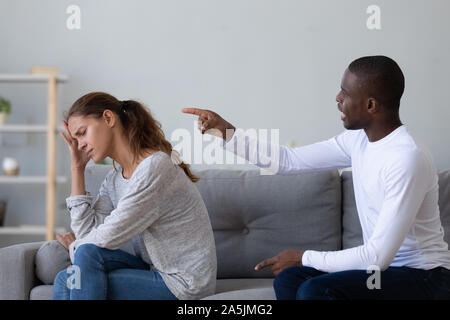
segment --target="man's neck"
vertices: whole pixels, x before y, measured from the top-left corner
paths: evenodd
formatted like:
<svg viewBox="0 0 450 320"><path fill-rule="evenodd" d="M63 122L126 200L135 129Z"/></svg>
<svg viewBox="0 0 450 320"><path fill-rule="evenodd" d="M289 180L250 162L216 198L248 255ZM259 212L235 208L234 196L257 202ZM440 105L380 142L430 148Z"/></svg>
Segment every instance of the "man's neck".
<svg viewBox="0 0 450 320"><path fill-rule="evenodd" d="M389 123L386 122L377 124L369 128L364 128L365 131L368 138L370 142L374 142L384 138L385 137L391 133L399 127L403 125L399 119L396 120L396 121Z"/></svg>

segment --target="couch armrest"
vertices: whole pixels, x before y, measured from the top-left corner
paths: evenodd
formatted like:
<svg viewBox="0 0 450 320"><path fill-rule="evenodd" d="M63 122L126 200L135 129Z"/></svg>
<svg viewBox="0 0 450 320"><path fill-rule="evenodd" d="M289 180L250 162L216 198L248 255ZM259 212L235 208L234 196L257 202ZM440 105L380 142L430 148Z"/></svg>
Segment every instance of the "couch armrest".
<svg viewBox="0 0 450 320"><path fill-rule="evenodd" d="M35 255L44 242L33 242L31 243L27 243L14 245L0 249L0 300L29 300L29 294L31 289L36 285L38 281L35 275Z"/></svg>

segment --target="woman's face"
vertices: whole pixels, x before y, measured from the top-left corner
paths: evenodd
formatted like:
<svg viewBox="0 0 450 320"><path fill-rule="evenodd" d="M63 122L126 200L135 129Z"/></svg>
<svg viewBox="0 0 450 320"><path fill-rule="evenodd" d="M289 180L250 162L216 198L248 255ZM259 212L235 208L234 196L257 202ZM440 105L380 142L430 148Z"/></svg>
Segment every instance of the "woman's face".
<svg viewBox="0 0 450 320"><path fill-rule="evenodd" d="M103 118L97 119L90 116L75 116L70 117L68 120L68 126L71 136L78 141L78 150L85 152L95 163L99 163L107 157L109 152L109 147L111 146L112 132L111 128Z"/></svg>

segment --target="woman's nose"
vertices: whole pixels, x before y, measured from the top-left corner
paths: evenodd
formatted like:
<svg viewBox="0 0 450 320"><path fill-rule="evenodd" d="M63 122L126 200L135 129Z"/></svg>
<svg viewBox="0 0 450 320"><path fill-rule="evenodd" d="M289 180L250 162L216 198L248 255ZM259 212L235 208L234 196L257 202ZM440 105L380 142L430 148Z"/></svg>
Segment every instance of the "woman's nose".
<svg viewBox="0 0 450 320"><path fill-rule="evenodd" d="M86 143L85 143L81 141L79 141L78 144L78 150L80 151L84 151L85 147L86 147Z"/></svg>

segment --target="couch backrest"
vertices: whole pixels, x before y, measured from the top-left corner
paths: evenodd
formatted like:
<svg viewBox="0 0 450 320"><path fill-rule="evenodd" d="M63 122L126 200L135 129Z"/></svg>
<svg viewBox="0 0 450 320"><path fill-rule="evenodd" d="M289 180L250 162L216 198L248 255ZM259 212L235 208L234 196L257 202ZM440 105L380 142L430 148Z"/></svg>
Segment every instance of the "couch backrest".
<svg viewBox="0 0 450 320"><path fill-rule="evenodd" d="M343 172L340 178L336 171L286 176L260 176L258 171L203 170L194 172L202 179L196 184L204 199L210 215L216 242L218 261L218 278L264 277L274 277L268 270L257 272L253 270L255 264L282 251L290 248L301 249L334 250L349 248L362 244L362 236L354 198L352 176L352 172ZM58 241L45 242L36 254L36 275L44 284L51 284L57 272L70 263L67 251L63 250L58 254L54 247ZM439 204L442 224L444 229L444 241L450 243L450 170L439 173ZM92 196L96 195L105 176L112 166L99 165L87 168L85 172L87 190Z"/></svg>
<svg viewBox="0 0 450 320"><path fill-rule="evenodd" d="M215 236L218 262L218 278L265 277L274 276L267 270L256 272L253 268L259 261L273 256L286 249L338 250L353 247L362 244L362 233L356 208L351 171L344 171L340 177L336 171L309 173L285 176L274 176L260 175L258 170L245 171L210 169L193 172L201 179L196 184L207 206ZM446 242L450 243L450 170L439 173L439 202L442 224L444 229ZM86 190L95 196L106 174L113 166L96 165L85 169Z"/></svg>
<svg viewBox="0 0 450 320"><path fill-rule="evenodd" d="M86 167L85 172L85 179L86 191L90 193L94 198L98 193L101 185L104 180L106 175L109 171L113 169L113 165L94 165Z"/></svg>
<svg viewBox="0 0 450 320"><path fill-rule="evenodd" d="M439 205L440 211L441 221L444 231L444 239L450 246L450 170L440 172L439 177Z"/></svg>
<svg viewBox="0 0 450 320"><path fill-rule="evenodd" d="M341 246L341 184L338 172L334 171L283 176L260 175L259 170L242 171L214 169L193 171L201 180L195 184L201 194L209 213L215 237L218 263L218 278L274 277L270 270L254 271L254 265L287 249L339 250ZM85 168L86 190L95 196L106 174L113 167L97 165Z"/></svg>
<svg viewBox="0 0 450 320"><path fill-rule="evenodd" d="M271 257L286 249L338 250L341 246L341 193L340 178L337 171L310 173L286 176L278 175L260 175L259 170L244 171L222 170L203 170L194 173L201 179L196 184L207 206L215 236L218 264L218 278L265 277L274 277L270 270L254 271L254 266L261 261Z"/></svg>
<svg viewBox="0 0 450 320"><path fill-rule="evenodd" d="M341 173L342 197L342 249L352 248L363 244L362 230L360 224L354 195L354 191L352 175L352 171L344 171Z"/></svg>

